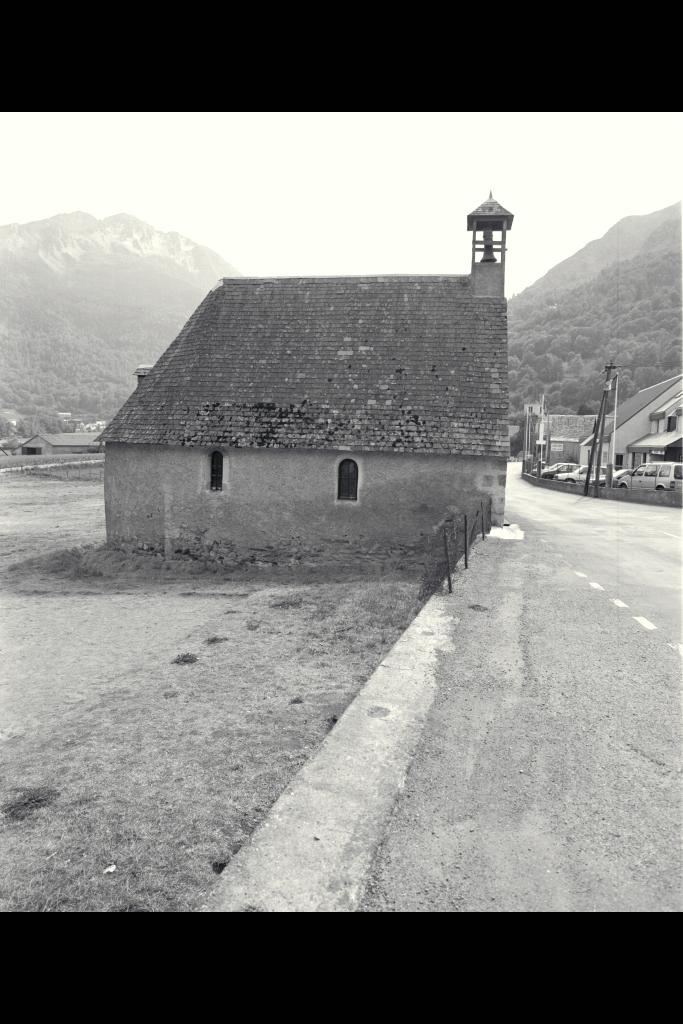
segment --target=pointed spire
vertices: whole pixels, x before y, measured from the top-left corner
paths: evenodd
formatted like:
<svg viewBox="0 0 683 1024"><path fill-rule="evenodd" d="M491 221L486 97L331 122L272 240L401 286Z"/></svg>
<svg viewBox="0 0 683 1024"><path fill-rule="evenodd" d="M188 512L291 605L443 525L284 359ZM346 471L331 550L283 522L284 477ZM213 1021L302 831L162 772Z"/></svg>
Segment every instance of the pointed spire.
<svg viewBox="0 0 683 1024"><path fill-rule="evenodd" d="M468 230L473 230L475 220L480 221L480 226L483 230L485 219L489 218L498 220L502 219L505 223L506 229L510 231L513 220L513 215L507 210L496 200L492 197L492 190L490 190L489 198L482 203L478 208L468 215L468 220L467 224Z"/></svg>

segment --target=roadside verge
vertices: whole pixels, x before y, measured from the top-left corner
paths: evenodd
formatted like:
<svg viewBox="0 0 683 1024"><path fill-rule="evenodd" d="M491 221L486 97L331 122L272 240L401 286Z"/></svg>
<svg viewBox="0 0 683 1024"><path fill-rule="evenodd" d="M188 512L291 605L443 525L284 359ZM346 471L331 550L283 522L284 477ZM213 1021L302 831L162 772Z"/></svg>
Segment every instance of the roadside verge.
<svg viewBox="0 0 683 1024"><path fill-rule="evenodd" d="M274 805L259 829L230 863L202 909L209 912L312 912L355 911L372 858L408 769L436 692L436 672L439 652L451 650L452 603L446 597L435 596L430 599L376 670L322 745L316 756L306 764Z"/></svg>

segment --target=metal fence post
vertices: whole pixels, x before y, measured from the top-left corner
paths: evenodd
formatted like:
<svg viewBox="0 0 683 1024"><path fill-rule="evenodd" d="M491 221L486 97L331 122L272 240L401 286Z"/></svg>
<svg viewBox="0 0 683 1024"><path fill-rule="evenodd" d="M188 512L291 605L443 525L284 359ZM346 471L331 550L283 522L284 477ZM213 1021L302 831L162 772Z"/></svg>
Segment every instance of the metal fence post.
<svg viewBox="0 0 683 1024"><path fill-rule="evenodd" d="M482 540L486 540L485 531L485 525L484 508L483 501L480 502L481 512L481 524Z"/></svg>
<svg viewBox="0 0 683 1024"><path fill-rule="evenodd" d="M468 518L466 513L464 516L465 542L465 569L468 569L469 545Z"/></svg>
<svg viewBox="0 0 683 1024"><path fill-rule="evenodd" d="M448 592L452 594L452 588L451 571L447 538L446 526L444 524L443 533L444 545L446 561L447 570L448 588Z"/></svg>

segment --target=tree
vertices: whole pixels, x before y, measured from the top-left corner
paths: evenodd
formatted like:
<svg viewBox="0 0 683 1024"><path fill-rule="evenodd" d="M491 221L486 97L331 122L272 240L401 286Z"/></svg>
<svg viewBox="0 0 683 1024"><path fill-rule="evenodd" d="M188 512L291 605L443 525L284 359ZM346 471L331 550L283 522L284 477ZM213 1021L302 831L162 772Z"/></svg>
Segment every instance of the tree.
<svg viewBox="0 0 683 1024"><path fill-rule="evenodd" d="M510 438L510 454L515 455L522 451L524 444L524 433L526 421L526 417L524 413L510 416L509 421L510 426L518 426L518 432Z"/></svg>

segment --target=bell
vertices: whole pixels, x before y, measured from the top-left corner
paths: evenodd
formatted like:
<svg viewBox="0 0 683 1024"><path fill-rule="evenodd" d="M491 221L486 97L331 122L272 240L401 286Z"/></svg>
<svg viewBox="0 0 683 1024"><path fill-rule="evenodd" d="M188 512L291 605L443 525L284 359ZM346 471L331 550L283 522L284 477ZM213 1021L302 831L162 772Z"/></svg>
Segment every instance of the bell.
<svg viewBox="0 0 683 1024"><path fill-rule="evenodd" d="M494 255L493 244L493 236L491 230L484 230L483 234L484 248L484 253L481 262L497 262L496 256Z"/></svg>

